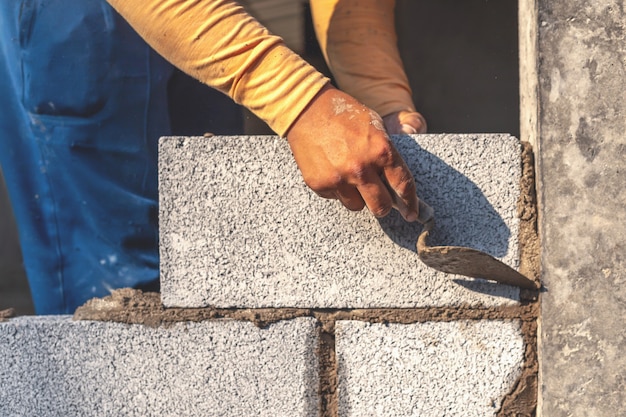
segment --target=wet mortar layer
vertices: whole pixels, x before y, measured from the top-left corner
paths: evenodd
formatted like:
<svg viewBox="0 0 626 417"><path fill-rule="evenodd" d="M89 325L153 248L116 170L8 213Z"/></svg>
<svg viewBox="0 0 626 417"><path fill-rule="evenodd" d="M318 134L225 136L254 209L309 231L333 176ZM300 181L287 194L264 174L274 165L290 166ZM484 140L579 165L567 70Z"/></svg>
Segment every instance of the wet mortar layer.
<svg viewBox="0 0 626 417"><path fill-rule="evenodd" d="M536 417L538 389L538 370L539 366L537 352L537 320L539 312L539 306L534 302L532 309L534 318L526 320L522 319L522 334L525 345L524 362L522 372L519 378L509 393L503 399L498 417Z"/></svg>
<svg viewBox="0 0 626 417"><path fill-rule="evenodd" d="M540 244L538 234L538 217L537 200L535 176L535 160L532 146L527 142L521 142L522 148L521 160L522 168L522 174L520 180L520 195L517 208L520 221L519 226L520 264L519 272L538 283L540 282ZM530 294L525 294L521 293L520 298L528 297Z"/></svg>
<svg viewBox="0 0 626 417"><path fill-rule="evenodd" d="M375 323L410 324L435 321L448 322L463 320L520 320L526 349L522 373L509 394L504 397L498 417L517 416L534 416L537 402L537 359L536 342L538 303L526 301L520 305L478 308L469 306L407 309L356 309L336 310L285 308L236 309L198 308L166 308L162 306L159 293L144 293L139 290L129 289L121 289L102 299L93 299L77 309L74 320L87 320L108 321L151 326L166 326L177 322L228 319L249 321L262 328L276 322L305 316L317 318L319 325L319 344L317 350L320 366L319 391L322 417L336 417L338 413L337 384L338 380L335 350L335 323L339 320L357 320Z"/></svg>
<svg viewBox="0 0 626 417"><path fill-rule="evenodd" d="M532 146L529 142L521 141L522 151L521 155L522 173L520 180L520 196L518 202L520 259L520 266L519 271L541 285L541 276L540 241L538 233L538 212L534 153ZM498 417L521 416L536 416L538 389L538 370L539 366L537 344L538 320L540 308L540 297L536 291L520 290L520 299L528 302L532 302L533 318L528 320L522 319L522 333L526 347L522 374L511 391L503 400Z"/></svg>
<svg viewBox="0 0 626 417"><path fill-rule="evenodd" d="M318 393L320 398L320 417L337 417L339 404L338 397L338 372L336 354L336 340L334 331L335 321L328 318L327 316L322 315L317 319L320 324L318 337L319 343L317 354L319 363L319 389Z"/></svg>

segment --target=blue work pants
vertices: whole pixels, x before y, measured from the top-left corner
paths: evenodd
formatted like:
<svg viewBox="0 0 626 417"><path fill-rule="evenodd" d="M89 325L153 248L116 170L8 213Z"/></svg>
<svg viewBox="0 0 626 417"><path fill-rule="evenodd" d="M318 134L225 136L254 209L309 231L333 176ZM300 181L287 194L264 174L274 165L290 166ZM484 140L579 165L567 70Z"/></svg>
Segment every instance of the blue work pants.
<svg viewBox="0 0 626 417"><path fill-rule="evenodd" d="M89 298L106 295L114 288L143 286L158 279L157 139L170 133L167 105L167 82L173 68L153 51L104 0L2 0L0 4L0 160L17 222L25 266L37 314L69 313Z"/></svg>

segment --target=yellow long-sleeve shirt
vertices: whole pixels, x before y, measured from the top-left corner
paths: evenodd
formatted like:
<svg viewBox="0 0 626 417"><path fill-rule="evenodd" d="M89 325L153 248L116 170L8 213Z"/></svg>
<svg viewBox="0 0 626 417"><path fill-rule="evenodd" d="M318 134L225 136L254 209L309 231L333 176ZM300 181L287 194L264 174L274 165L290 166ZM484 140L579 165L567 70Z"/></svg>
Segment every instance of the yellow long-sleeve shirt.
<svg viewBox="0 0 626 417"><path fill-rule="evenodd" d="M284 135L306 106L329 80L285 46L281 38L270 33L233 0L107 0L154 49L179 68L205 83L223 92L255 113L280 135ZM410 93L395 44L395 32L393 28L393 0L376 1L324 0L313 2L317 33L334 74L342 88L384 116L394 111L412 109ZM355 22L358 26L369 25L357 30L350 29ZM391 45L391 53L384 50ZM353 16L360 20L352 21Z"/></svg>
<svg viewBox="0 0 626 417"><path fill-rule="evenodd" d="M310 0L316 34L327 62L340 88L383 116L402 110L415 111L411 91L398 49L394 18L395 0Z"/></svg>

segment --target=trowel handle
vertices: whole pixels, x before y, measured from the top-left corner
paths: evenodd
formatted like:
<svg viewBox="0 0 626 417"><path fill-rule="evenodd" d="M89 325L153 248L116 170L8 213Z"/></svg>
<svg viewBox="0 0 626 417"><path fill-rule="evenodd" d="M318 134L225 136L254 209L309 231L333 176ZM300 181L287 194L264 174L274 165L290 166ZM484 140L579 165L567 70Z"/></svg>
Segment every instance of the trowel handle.
<svg viewBox="0 0 626 417"><path fill-rule="evenodd" d="M420 199L419 200L419 207L418 220L421 224L425 224L434 218L434 209L429 205L424 202Z"/></svg>
<svg viewBox="0 0 626 417"><path fill-rule="evenodd" d="M429 221L434 218L434 209L429 205L424 202L420 199L418 199L419 204L418 209L418 217L417 221L422 224L425 224ZM388 183L386 179L383 174L381 177L383 183L392 197L393 207L402 213L407 211L406 205Z"/></svg>

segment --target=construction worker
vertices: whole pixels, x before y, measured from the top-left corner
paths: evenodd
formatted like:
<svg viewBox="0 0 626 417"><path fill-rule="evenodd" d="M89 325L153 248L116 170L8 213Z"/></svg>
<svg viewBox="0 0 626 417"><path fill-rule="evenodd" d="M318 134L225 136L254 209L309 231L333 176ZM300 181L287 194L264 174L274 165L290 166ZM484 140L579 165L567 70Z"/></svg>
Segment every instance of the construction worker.
<svg viewBox="0 0 626 417"><path fill-rule="evenodd" d="M157 183L156 143L159 137L169 134L166 85L172 70L171 63L253 111L277 133L286 137L305 181L321 197L339 199L350 211L368 207L375 216L385 216L392 208L392 198L384 180L402 200L402 214L408 222L418 219L418 202L413 178L388 138L384 125L389 133L424 131L426 122L415 111L395 43L393 24L393 1L357 1L312 2L318 36L340 86L360 100L331 86L326 78L289 49L232 0L143 0L109 0L118 13L102 0L84 0L70 3L65 0L14 1L0 3L0 98L3 110L0 114L0 160L16 217L27 275L37 314L70 313L86 300L121 287L148 288L158 280ZM373 52L378 66L360 65L359 58ZM373 24L381 31L372 34L363 25ZM350 15L358 11L350 24Z"/></svg>

